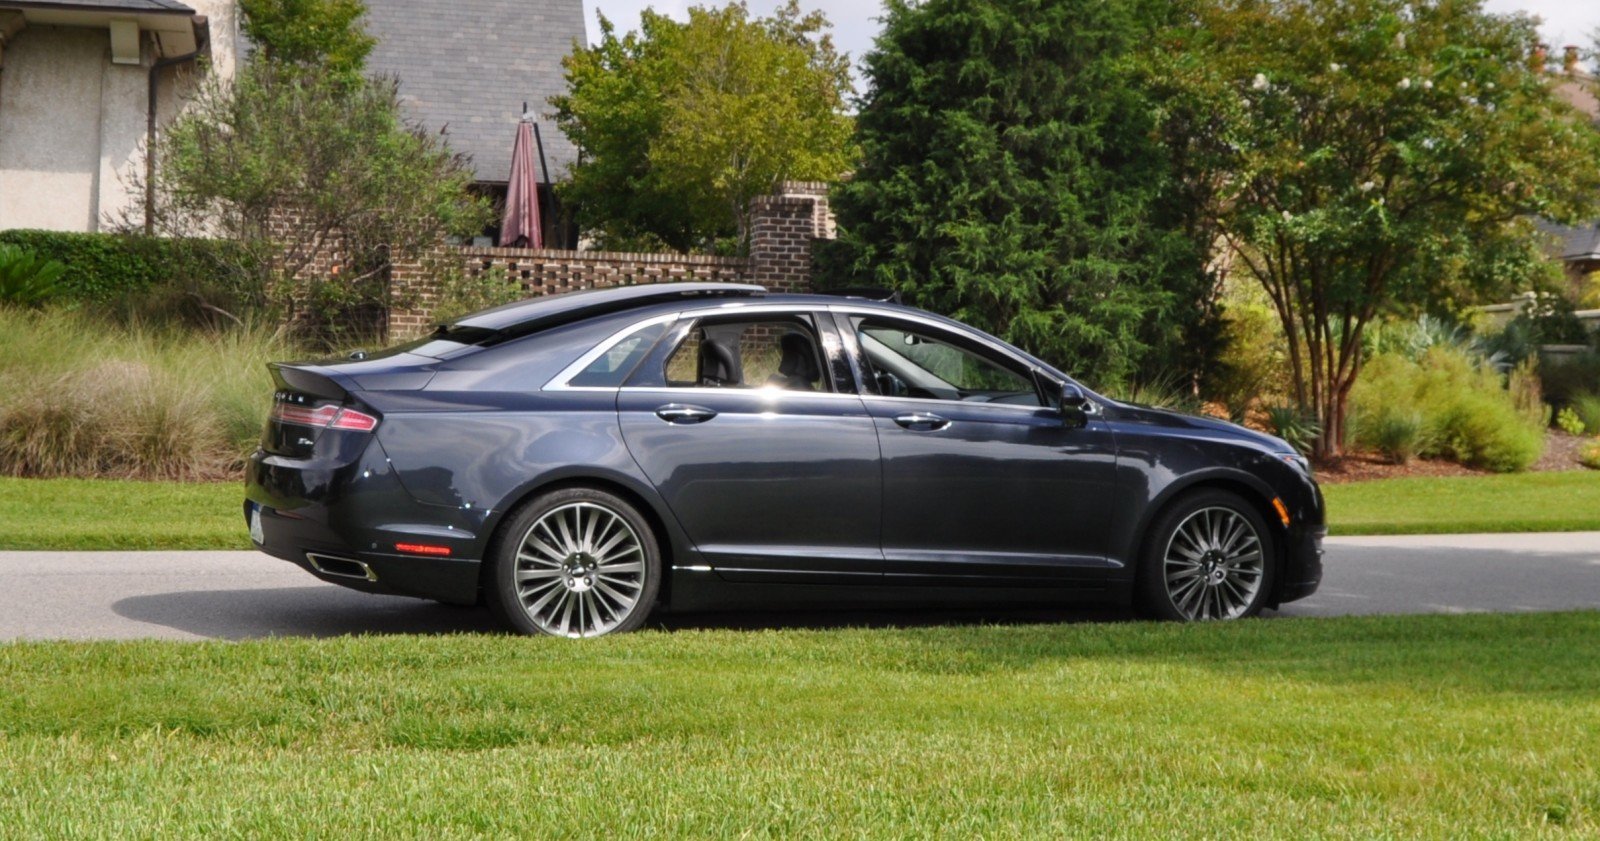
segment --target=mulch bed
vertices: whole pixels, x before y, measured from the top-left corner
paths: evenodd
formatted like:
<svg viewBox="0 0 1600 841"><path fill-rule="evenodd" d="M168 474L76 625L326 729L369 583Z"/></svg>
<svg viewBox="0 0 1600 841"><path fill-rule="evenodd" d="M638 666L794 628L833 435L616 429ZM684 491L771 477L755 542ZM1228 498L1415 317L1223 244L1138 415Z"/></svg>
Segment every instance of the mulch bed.
<svg viewBox="0 0 1600 841"><path fill-rule="evenodd" d="M1488 471L1468 467L1450 461L1415 459L1404 465L1391 463L1381 456L1371 453L1351 453L1335 461L1316 464L1316 477L1319 482L1329 484L1403 477L1435 477L1493 475ZM1529 472L1548 472L1586 469L1577 461L1581 446L1594 439L1586 436L1574 436L1553 429L1547 437L1544 455L1529 468Z"/></svg>

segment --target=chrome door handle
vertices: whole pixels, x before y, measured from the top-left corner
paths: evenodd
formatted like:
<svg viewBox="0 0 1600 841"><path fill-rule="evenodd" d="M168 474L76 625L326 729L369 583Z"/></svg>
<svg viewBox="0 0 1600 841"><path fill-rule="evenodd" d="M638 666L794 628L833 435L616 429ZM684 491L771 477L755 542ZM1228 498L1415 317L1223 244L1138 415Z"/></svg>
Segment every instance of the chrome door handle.
<svg viewBox="0 0 1600 841"><path fill-rule="evenodd" d="M931 413L916 412L908 414L900 415L894 418L895 422L902 427L914 431L934 431L942 429L950 425L950 420Z"/></svg>
<svg viewBox="0 0 1600 841"><path fill-rule="evenodd" d="M656 415L666 422L677 424L697 424L711 419L718 415L716 411L704 407L682 404L668 404L660 407L655 411Z"/></svg>

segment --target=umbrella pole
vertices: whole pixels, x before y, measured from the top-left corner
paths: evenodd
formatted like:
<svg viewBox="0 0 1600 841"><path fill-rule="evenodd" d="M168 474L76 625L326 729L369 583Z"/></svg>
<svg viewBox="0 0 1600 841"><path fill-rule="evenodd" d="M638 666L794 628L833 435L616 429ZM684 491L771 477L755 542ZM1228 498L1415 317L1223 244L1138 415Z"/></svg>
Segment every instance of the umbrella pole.
<svg viewBox="0 0 1600 841"><path fill-rule="evenodd" d="M551 187L547 165L539 126L537 121L533 121L532 125L535 142L539 157L542 176L547 190ZM538 192L537 198L540 208L540 217L541 227L545 227L545 221L548 217L545 212L545 203L543 199L543 192Z"/></svg>

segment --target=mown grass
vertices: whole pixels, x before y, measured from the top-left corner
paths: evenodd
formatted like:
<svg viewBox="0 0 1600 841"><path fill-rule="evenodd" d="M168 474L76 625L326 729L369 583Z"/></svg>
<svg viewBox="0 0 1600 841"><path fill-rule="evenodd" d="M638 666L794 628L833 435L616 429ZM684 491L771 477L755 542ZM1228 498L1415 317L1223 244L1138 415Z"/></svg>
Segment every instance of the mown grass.
<svg viewBox="0 0 1600 841"><path fill-rule="evenodd" d="M243 480L223 483L192 483L70 479L23 479L0 477L0 550L136 550L159 549L251 549L242 511Z"/></svg>
<svg viewBox="0 0 1600 841"><path fill-rule="evenodd" d="M0 823L14 837L929 837L1593 837L1600 824L1600 670L1600 612L1572 614L1253 621L1225 627L1122 624L761 632L709 631L649 632L590 643L480 636L361 638L214 643L27 643L0 646Z"/></svg>
<svg viewBox="0 0 1600 841"><path fill-rule="evenodd" d="M1331 534L1342 535L1484 533L1600 530L1600 471L1569 471L1482 476L1389 479L1324 486Z"/></svg>
<svg viewBox="0 0 1600 841"><path fill-rule="evenodd" d="M241 482L187 483L65 479L47 480L0 478L0 550L233 549L251 548L240 511L243 489ZM1565 472L1511 475L1385 480L1325 486L1333 535L1353 535L1600 530L1600 472Z"/></svg>

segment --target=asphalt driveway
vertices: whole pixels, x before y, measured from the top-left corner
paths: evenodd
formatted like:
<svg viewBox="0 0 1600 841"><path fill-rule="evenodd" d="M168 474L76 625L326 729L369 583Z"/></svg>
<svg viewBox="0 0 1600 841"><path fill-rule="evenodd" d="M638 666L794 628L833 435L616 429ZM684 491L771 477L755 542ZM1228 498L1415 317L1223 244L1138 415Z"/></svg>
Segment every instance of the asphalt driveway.
<svg viewBox="0 0 1600 841"><path fill-rule="evenodd" d="M242 639L275 636L324 636L366 633L446 633L496 630L483 610L445 606L420 600L366 595L319 582L292 565L254 552L0 552L0 639ZM1600 609L1600 532L1581 533L1337 538L1328 540L1325 583L1316 595L1271 614L1285 616ZM999 612L952 611L689 615L662 619L662 627L751 627L937 624L982 621L1048 621L1123 618L1122 612L1028 610Z"/></svg>

